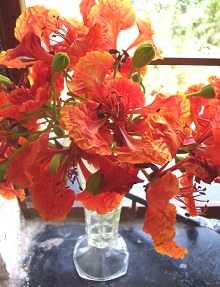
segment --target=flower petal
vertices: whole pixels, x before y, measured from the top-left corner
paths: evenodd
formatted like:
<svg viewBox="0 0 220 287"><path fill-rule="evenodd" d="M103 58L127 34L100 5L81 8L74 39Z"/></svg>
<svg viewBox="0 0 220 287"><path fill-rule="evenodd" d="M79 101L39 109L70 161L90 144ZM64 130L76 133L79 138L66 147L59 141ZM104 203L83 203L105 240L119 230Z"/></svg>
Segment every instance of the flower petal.
<svg viewBox="0 0 220 287"><path fill-rule="evenodd" d="M77 200L82 202L83 206L88 209L94 211L95 211L99 214L104 214L111 211L120 205L122 198L123 200L124 195L122 195L116 192L106 192L95 195L93 195L85 190L81 193L77 195Z"/></svg>
<svg viewBox="0 0 220 287"><path fill-rule="evenodd" d="M118 1L116 0L102 0L93 7L88 17L89 25L92 26L96 23L101 23L107 28L106 34L107 34L106 38L109 43L109 49L111 48L116 49L117 39L118 35L120 31L128 29L134 25L136 16L132 7L129 1L125 0Z"/></svg>
<svg viewBox="0 0 220 287"><path fill-rule="evenodd" d="M148 41L152 42L153 40L154 31L153 30L151 26L151 21L149 20L142 20L138 19L137 21L138 31L139 29L139 34L135 41L126 49L127 51L137 46L138 46L143 43Z"/></svg>
<svg viewBox="0 0 220 287"><path fill-rule="evenodd" d="M74 77L72 81L67 83L69 90L73 93L78 95L82 95L84 96L87 92L89 99L98 98L102 98L105 81L106 76L112 73L113 71L114 58L108 53L104 52L94 51L96 52L91 52L87 53L85 57L82 57L74 68Z"/></svg>
<svg viewBox="0 0 220 287"><path fill-rule="evenodd" d="M14 197L19 197L22 202L25 198L25 193L23 189L14 189L12 185L12 184L1 183L0 186L0 195L1 195L5 198L10 200L11 199L16 198Z"/></svg>
<svg viewBox="0 0 220 287"><path fill-rule="evenodd" d="M178 258L183 258L187 251L181 247L175 242L173 240L175 236L175 232L174 227L176 215L176 209L174 205L168 202L177 195L179 188L179 183L177 177L168 171L162 178L150 183L150 187L147 191L147 199L148 205L145 217L145 220L143 230L151 235L153 240L154 246L157 251L162 254L165 254L171 257Z"/></svg>
<svg viewBox="0 0 220 287"><path fill-rule="evenodd" d="M9 59L8 56L8 52L10 55L10 51L13 49L10 49L6 51L1 51L0 56L0 65L6 66L8 68L18 68L18 69L27 67L27 66L31 65L36 61L30 61L32 62L26 61L28 62L23 62L18 58Z"/></svg>
<svg viewBox="0 0 220 287"><path fill-rule="evenodd" d="M35 34L31 32L27 32L21 40L20 44L15 47L14 49L10 49L7 53L7 57L9 60L12 59L23 56L39 60L42 60L46 62L51 63L53 59L53 55L52 55L45 51L41 45L41 41L39 37Z"/></svg>
<svg viewBox="0 0 220 287"><path fill-rule="evenodd" d="M80 11L83 17L83 21L86 26L87 24L87 18L89 13L91 9L95 4L96 3L95 0L82 0L80 4Z"/></svg>
<svg viewBox="0 0 220 287"><path fill-rule="evenodd" d="M54 10L49 10L44 7L44 6L37 5L35 6L26 8L16 21L15 34L15 36L20 42L27 32L32 32L42 39L41 40L44 44L48 51L50 51L50 38L51 30L56 31L58 26L62 28L62 23L59 19L60 15L58 11Z"/></svg>
<svg viewBox="0 0 220 287"><path fill-rule="evenodd" d="M97 114L98 103L88 102L74 106L68 106L64 107L61 111L62 123L63 127L68 131L70 136L78 147L91 153L94 153L102 155L111 155L111 150L109 144L113 141L109 130L104 127L105 119L98 119Z"/></svg>
<svg viewBox="0 0 220 287"><path fill-rule="evenodd" d="M75 199L74 191L70 189L63 186L62 188L58 188L61 178L59 178L57 173L51 174L42 174L38 173L38 182L36 178L33 179L35 180L34 184L29 186L28 188L30 192L32 200L34 206L40 213L41 217L45 220L63 220L72 207Z"/></svg>

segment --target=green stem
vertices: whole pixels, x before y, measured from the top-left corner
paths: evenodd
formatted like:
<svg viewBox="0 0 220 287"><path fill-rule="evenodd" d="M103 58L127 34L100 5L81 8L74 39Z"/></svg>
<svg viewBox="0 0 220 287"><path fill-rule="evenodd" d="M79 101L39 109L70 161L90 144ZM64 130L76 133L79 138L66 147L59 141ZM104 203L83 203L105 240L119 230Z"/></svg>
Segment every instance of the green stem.
<svg viewBox="0 0 220 287"><path fill-rule="evenodd" d="M140 68L138 68L138 81L139 85L141 81L141 77Z"/></svg>
<svg viewBox="0 0 220 287"><path fill-rule="evenodd" d="M50 108L40 108L32 112L28 113L22 113L21 112L22 116L27 117L29 117L33 115L38 114L41 112L50 111Z"/></svg>
<svg viewBox="0 0 220 287"><path fill-rule="evenodd" d="M53 71L51 78L52 91L53 97L53 118L56 123L57 121L57 112L56 105L57 97L57 93L56 88L54 84L54 77L56 73L54 72Z"/></svg>
<svg viewBox="0 0 220 287"><path fill-rule="evenodd" d="M113 64L114 68L113 79L117 78L116 77L117 72L120 62L121 61L117 59L114 64L114 66Z"/></svg>
<svg viewBox="0 0 220 287"><path fill-rule="evenodd" d="M129 74L128 77L128 79L130 79L133 73L134 69L132 66Z"/></svg>
<svg viewBox="0 0 220 287"><path fill-rule="evenodd" d="M85 101L87 101L87 99L74 94L70 92L68 92L67 95L69 95L75 98Z"/></svg>
<svg viewBox="0 0 220 287"><path fill-rule="evenodd" d="M16 155L26 148L29 144L39 138L39 136L35 136L31 138L21 146L8 158L4 164L8 165L13 159Z"/></svg>
<svg viewBox="0 0 220 287"><path fill-rule="evenodd" d="M71 81L72 79L71 75L67 72L67 71L63 70L63 72L67 79L68 77Z"/></svg>

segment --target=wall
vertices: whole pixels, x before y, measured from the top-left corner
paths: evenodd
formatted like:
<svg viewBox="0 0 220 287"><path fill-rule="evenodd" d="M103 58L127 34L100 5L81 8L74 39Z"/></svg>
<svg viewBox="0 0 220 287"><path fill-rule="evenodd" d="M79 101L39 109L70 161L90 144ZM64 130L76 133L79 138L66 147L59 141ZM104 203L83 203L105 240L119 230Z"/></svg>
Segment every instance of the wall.
<svg viewBox="0 0 220 287"><path fill-rule="evenodd" d="M21 229L23 218L21 214L19 205L17 199L7 200L0 196L0 286L7 286L3 284L9 276L9 274L15 274L18 266L17 265L19 254L19 250L21 242Z"/></svg>

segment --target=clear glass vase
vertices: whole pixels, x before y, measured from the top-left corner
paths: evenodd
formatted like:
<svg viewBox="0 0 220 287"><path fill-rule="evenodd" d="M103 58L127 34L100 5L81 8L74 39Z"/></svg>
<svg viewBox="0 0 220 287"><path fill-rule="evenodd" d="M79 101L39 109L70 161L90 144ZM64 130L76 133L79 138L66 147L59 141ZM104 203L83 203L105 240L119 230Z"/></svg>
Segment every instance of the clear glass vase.
<svg viewBox="0 0 220 287"><path fill-rule="evenodd" d="M113 211L102 215L100 215L95 212L85 209L86 234L78 238L74 250L73 257L75 266L78 273L82 278L97 281L105 281L117 278L125 274L128 266L129 255L125 241L118 232L118 228L121 210L120 206Z"/></svg>

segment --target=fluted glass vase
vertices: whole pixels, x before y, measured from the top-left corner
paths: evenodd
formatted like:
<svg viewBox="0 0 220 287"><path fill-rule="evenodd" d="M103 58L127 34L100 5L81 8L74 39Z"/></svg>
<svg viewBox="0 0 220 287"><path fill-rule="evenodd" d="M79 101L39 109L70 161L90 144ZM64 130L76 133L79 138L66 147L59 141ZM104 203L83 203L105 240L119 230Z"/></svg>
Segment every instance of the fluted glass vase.
<svg viewBox="0 0 220 287"><path fill-rule="evenodd" d="M100 215L95 212L85 209L86 234L79 237L74 249L73 257L76 269L79 275L83 278L96 281L105 281L117 278L125 274L128 266L129 255L125 241L119 233L118 235L118 228L121 210L120 206L113 211L102 215Z"/></svg>

